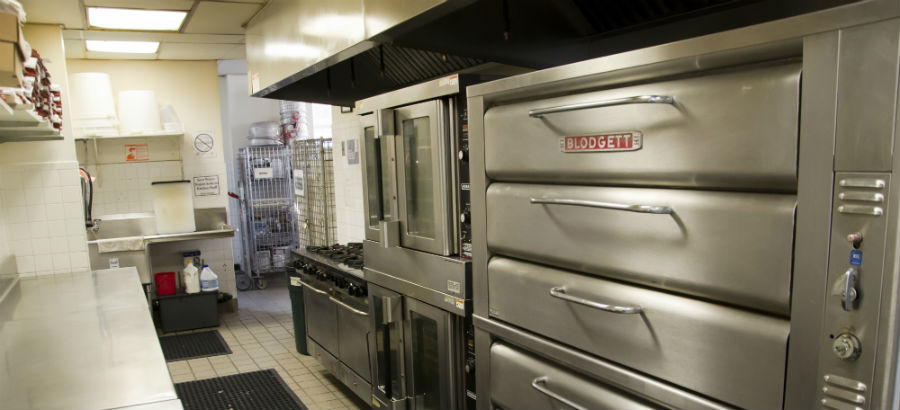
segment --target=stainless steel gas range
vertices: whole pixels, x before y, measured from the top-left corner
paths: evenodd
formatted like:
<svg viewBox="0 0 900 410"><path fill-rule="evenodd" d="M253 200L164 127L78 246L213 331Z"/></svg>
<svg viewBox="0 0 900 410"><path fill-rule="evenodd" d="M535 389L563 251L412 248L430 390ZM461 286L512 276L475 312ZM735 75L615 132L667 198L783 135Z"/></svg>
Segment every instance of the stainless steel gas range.
<svg viewBox="0 0 900 410"><path fill-rule="evenodd" d="M898 408L898 318L900 279L898 228L900 155L897 156L898 2L872 0L773 22L545 70L468 87L473 229L473 293L479 409L549 408L648 408L859 409Z"/></svg>
<svg viewBox="0 0 900 410"><path fill-rule="evenodd" d="M367 403L371 396L371 374L368 344L370 321L367 284L360 269L363 265L361 243L350 243L346 245L310 246L294 252L300 261L297 270L301 278L300 283L304 288L304 306L309 354L314 357L337 378Z"/></svg>

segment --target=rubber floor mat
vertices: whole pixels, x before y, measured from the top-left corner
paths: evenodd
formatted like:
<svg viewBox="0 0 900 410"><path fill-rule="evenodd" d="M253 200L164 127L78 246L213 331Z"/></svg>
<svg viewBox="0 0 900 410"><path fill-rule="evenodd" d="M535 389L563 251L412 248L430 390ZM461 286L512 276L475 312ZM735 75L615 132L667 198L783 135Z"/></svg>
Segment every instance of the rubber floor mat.
<svg viewBox="0 0 900 410"><path fill-rule="evenodd" d="M287 386L274 369L268 369L260 371L251 372L175 384L175 390L185 410L256 410L267 409L290 410L309 410Z"/></svg>
<svg viewBox="0 0 900 410"><path fill-rule="evenodd" d="M233 353L217 330L200 332L160 337L159 339L166 361L172 361L192 359Z"/></svg>

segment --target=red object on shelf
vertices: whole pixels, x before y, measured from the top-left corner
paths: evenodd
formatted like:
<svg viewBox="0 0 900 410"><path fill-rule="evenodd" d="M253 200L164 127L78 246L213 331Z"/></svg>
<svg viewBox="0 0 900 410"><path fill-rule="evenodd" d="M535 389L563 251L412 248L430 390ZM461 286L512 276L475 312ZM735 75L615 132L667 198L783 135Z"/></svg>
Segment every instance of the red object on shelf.
<svg viewBox="0 0 900 410"><path fill-rule="evenodd" d="M176 276L175 272L163 272L159 273L155 273L154 277L156 285L156 292L158 296L170 295L175 294L176 288L175 284Z"/></svg>

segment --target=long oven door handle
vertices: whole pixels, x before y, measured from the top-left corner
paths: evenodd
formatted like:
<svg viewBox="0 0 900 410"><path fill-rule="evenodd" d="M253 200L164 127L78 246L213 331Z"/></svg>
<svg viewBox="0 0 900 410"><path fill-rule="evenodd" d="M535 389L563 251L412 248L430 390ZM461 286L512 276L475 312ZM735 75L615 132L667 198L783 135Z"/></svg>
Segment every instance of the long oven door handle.
<svg viewBox="0 0 900 410"><path fill-rule="evenodd" d="M623 204L573 199L535 198L530 198L530 204L566 205L587 207L616 210L631 212L655 214L674 214L674 209L667 206L653 205Z"/></svg>
<svg viewBox="0 0 900 410"><path fill-rule="evenodd" d="M533 109L528 112L528 115L533 118L540 118L547 114L574 111L595 108L599 108L632 104L664 104L675 105L675 100L672 96L652 95L641 95L636 96L581 103L545 108Z"/></svg>
<svg viewBox="0 0 900 410"><path fill-rule="evenodd" d="M317 289L304 281L300 280L299 283L303 286L311 290L316 293L323 295L327 295L329 293L328 292Z"/></svg>
<svg viewBox="0 0 900 410"><path fill-rule="evenodd" d="M534 379L531 384L532 388L545 395L560 402L561 402L570 407L577 410L587 410L586 408L564 397L559 394L554 392L546 387L547 378L546 376L542 376Z"/></svg>
<svg viewBox="0 0 900 410"><path fill-rule="evenodd" d="M370 315L366 312L356 309L349 305L329 295L329 299L333 302L358 315L363 316L368 316Z"/></svg>
<svg viewBox="0 0 900 410"><path fill-rule="evenodd" d="M643 312L643 308L637 305L627 306L607 304L573 296L567 294L564 287L552 287L549 292L551 296L557 298L570 302L575 303L612 313L621 314L640 314Z"/></svg>

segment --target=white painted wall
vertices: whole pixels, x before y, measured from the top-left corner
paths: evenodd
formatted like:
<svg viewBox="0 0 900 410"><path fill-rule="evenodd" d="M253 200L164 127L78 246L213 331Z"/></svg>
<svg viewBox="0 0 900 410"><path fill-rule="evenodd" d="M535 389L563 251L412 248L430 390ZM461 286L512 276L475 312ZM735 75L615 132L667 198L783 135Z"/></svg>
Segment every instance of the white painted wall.
<svg viewBox="0 0 900 410"><path fill-rule="evenodd" d="M359 242L364 239L365 218L363 190L363 177L360 163L348 164L347 146L348 141L355 141L358 150L361 131L361 124L358 116L354 113L340 113L340 107L331 107L334 167L337 235L340 243Z"/></svg>

